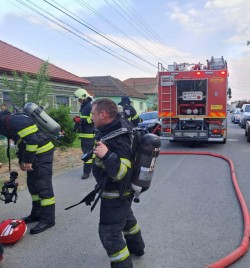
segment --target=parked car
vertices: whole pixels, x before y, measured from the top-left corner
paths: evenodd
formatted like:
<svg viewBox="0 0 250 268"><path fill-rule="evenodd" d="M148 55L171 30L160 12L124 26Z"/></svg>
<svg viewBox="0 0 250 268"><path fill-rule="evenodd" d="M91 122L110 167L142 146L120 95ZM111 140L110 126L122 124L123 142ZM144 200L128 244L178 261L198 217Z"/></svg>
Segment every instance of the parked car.
<svg viewBox="0 0 250 268"><path fill-rule="evenodd" d="M160 136L161 134L161 122L159 119L158 115L158 111L153 111L149 112L146 112L142 113L139 117L141 118L142 122L139 123L139 127L147 129L149 132Z"/></svg>
<svg viewBox="0 0 250 268"><path fill-rule="evenodd" d="M240 128L245 128L246 126L246 121L249 120L250 120L250 104L243 104L242 108L241 109L241 113L239 125L242 127Z"/></svg>
<svg viewBox="0 0 250 268"><path fill-rule="evenodd" d="M241 109L240 108L236 108L232 113L231 117L231 121L234 123L239 123L241 114Z"/></svg>
<svg viewBox="0 0 250 268"><path fill-rule="evenodd" d="M250 142L250 121L246 121L245 135L247 138L247 142Z"/></svg>

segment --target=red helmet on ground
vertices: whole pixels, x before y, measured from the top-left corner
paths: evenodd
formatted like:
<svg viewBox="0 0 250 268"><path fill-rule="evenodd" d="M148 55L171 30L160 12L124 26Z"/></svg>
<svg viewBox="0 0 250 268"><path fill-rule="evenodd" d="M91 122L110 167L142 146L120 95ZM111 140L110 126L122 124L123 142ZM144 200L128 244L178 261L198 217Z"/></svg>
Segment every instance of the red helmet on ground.
<svg viewBox="0 0 250 268"><path fill-rule="evenodd" d="M13 244L15 243L23 237L27 230L27 227L24 221L25 220L21 220L9 219L0 223L0 243L5 244Z"/></svg>

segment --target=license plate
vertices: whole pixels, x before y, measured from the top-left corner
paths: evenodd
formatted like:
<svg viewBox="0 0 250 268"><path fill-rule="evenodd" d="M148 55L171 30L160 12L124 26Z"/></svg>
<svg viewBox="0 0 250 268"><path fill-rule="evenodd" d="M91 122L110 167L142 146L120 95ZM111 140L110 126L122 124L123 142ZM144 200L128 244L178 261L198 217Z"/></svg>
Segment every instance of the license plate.
<svg viewBox="0 0 250 268"><path fill-rule="evenodd" d="M198 136L198 133L196 132L185 132L184 131L183 136L194 137Z"/></svg>

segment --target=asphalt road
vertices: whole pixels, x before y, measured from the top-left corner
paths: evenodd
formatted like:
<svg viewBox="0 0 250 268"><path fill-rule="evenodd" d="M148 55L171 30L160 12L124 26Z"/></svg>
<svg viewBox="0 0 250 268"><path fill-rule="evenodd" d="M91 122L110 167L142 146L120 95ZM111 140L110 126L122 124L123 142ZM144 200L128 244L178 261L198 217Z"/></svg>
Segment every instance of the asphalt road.
<svg viewBox="0 0 250 268"><path fill-rule="evenodd" d="M134 268L202 268L229 254L240 245L243 234L243 223L241 211L232 183L228 163L222 159L209 156L185 155L161 155L158 160L151 188L141 196L141 202L132 206L141 227L146 246L145 255L140 258L133 257ZM99 204L92 213L86 205L80 205L67 211L63 209L81 200L94 187L95 183L93 176L85 181L81 181L81 168L61 174L53 179L56 201L56 226L43 233L35 235L26 234L20 241L13 246L5 246L5 252L4 259L0 265L1 268L109 268L109 261L107 255L100 242L98 232ZM247 203L250 208L250 172L249 155L250 145L246 140L243 129L228 120L228 140L226 144L206 144L192 145L185 143L175 143L163 142L161 151L181 151L192 152L199 151L210 152L223 155L230 158L234 164L239 185ZM0 220L11 218L20 218L29 214L31 203L31 198L25 189L19 193L19 198L16 204L8 204L0 203ZM248 253L230 267L241 268L250 267L250 254ZM35 224L29 224L29 229Z"/></svg>

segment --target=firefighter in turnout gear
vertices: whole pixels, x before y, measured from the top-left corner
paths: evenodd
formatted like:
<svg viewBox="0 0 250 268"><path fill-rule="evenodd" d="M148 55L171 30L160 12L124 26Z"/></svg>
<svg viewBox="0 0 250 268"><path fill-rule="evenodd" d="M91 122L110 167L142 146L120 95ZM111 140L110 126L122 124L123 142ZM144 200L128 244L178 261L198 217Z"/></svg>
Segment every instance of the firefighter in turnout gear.
<svg viewBox="0 0 250 268"><path fill-rule="evenodd" d="M30 215L22 219L27 223L38 222L36 226L30 229L30 234L36 234L42 232L55 225L55 200L52 183L52 172L54 147L50 137L39 129L35 121L26 114L22 113L11 114L8 110L0 111L0 134L8 138L13 140L18 147L17 155L19 160L19 164L22 171L27 171L27 186L32 198L32 207Z"/></svg>
<svg viewBox="0 0 250 268"><path fill-rule="evenodd" d="M133 106L131 106L131 102L129 98L130 97L125 96L121 98L121 102L117 104L123 107L123 112L126 119L133 123L134 127L137 127L140 120L139 116Z"/></svg>
<svg viewBox="0 0 250 268"><path fill-rule="evenodd" d="M110 259L112 268L133 268L131 253L141 257L144 253L144 242L142 238L140 228L134 215L131 208L132 197L131 196L131 180L132 170L131 165L132 157L131 142L128 132L102 142L101 138L114 131L122 128L122 123L118 114L117 105L110 99L103 98L93 102L92 107L92 119L97 130L96 139L96 146L94 151L95 157L93 165L93 174L97 182L98 187L101 189L99 193L101 199L100 212L99 233L100 239Z"/></svg>
<svg viewBox="0 0 250 268"><path fill-rule="evenodd" d="M81 140L81 144L82 152L84 153L88 152L93 149L94 145L94 128L93 123L91 118L92 98L87 92L85 89L79 88L80 89L76 90L74 94L75 96L81 104L80 111L80 117L77 121L76 117L74 120L75 122L75 128L74 128L78 133L79 131L79 137ZM88 161L84 162L83 172L82 179L87 179L89 176L91 172L92 168L93 158L90 158Z"/></svg>

